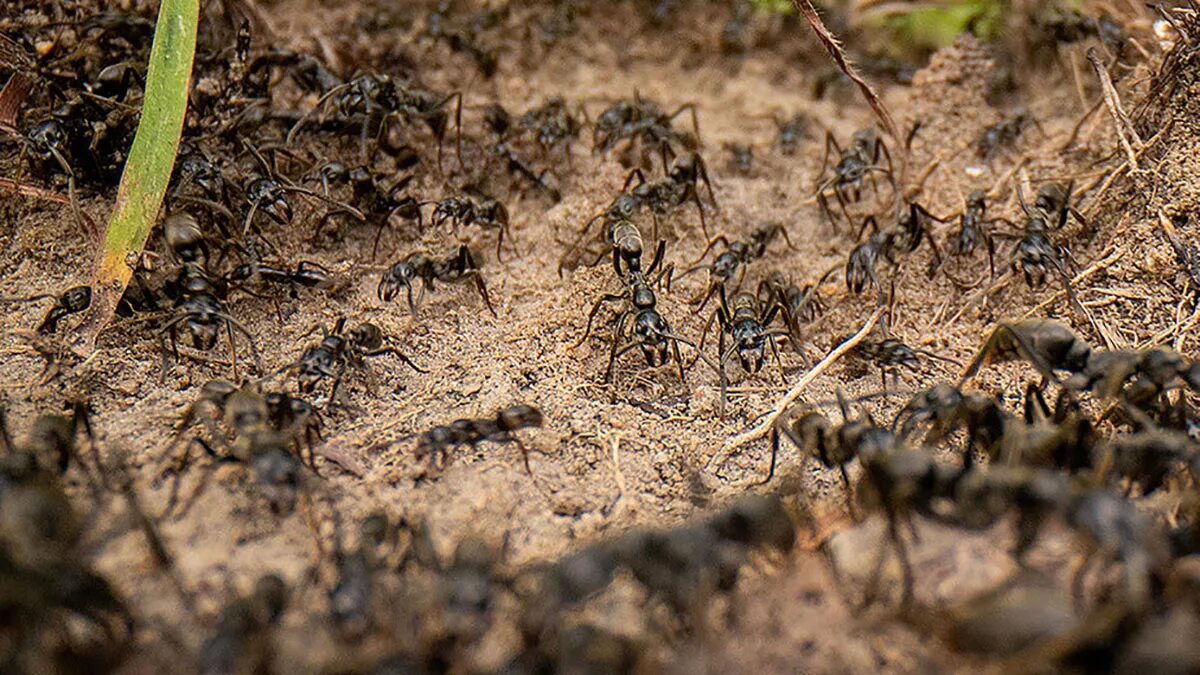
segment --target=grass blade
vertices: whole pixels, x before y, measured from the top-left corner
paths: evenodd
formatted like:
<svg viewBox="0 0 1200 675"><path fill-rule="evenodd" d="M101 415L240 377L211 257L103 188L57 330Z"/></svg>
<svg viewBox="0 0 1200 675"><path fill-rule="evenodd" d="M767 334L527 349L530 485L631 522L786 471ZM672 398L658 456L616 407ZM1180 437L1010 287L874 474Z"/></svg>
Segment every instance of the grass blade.
<svg viewBox="0 0 1200 675"><path fill-rule="evenodd" d="M90 352L94 347L97 336L111 318L118 302L132 276L130 261L140 254L156 221L173 168L186 113L194 55L199 11L199 0L162 0L150 54L142 115L122 176L114 208L102 246L96 257L93 280L93 303L89 317L81 328L84 350Z"/></svg>

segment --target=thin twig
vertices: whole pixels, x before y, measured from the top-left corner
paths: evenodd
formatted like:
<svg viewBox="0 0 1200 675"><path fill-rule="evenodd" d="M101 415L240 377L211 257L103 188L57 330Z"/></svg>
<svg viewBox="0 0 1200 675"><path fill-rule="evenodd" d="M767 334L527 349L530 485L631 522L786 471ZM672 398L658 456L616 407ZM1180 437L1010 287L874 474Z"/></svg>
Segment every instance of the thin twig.
<svg viewBox="0 0 1200 675"><path fill-rule="evenodd" d="M800 379L778 402L756 427L731 438L724 444L722 452L719 456L722 461L730 455L732 450L751 441L766 436L779 416L791 406L811 383L846 353L859 344L872 330L885 310L885 307L877 307L858 332L841 343L804 375ZM709 461L710 466L715 462Z"/></svg>
<svg viewBox="0 0 1200 675"><path fill-rule="evenodd" d="M1119 140L1127 156L1127 161L1134 170L1139 170L1137 159L1137 154L1130 140L1131 136L1139 149L1143 146L1142 142L1121 105L1119 97L1107 68L1101 60L1099 55L1094 47L1087 50L1087 57L1097 74L1100 82L1105 103L1113 119Z"/></svg>
<svg viewBox="0 0 1200 675"><path fill-rule="evenodd" d="M23 183L7 178L0 178L0 190L12 192L23 196L50 201L61 204L70 204L70 198L57 192L47 190L31 185Z"/></svg>

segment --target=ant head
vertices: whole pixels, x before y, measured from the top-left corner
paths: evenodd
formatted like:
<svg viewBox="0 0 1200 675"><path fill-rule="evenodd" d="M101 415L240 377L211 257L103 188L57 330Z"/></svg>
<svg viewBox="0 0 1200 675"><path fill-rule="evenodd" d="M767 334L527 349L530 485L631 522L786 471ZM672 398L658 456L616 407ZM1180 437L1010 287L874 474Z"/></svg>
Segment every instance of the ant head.
<svg viewBox="0 0 1200 675"><path fill-rule="evenodd" d="M967 199L967 204L969 208L973 208L981 210L986 206L986 193L982 190L978 189L971 192Z"/></svg>
<svg viewBox="0 0 1200 675"><path fill-rule="evenodd" d="M192 346L199 351L208 351L214 348L219 337L218 322L207 316L189 316L185 323L188 332L192 339Z"/></svg>
<svg viewBox="0 0 1200 675"><path fill-rule="evenodd" d="M201 388L200 399L209 402L220 405L224 405L228 400L231 395L239 389L238 385L226 380L216 379L205 383Z"/></svg>
<svg viewBox="0 0 1200 675"><path fill-rule="evenodd" d="M390 302L402 288L409 289L412 281L416 275L415 268L409 261L401 261L392 266L383 276L377 290L378 297L384 302Z"/></svg>
<svg viewBox="0 0 1200 675"><path fill-rule="evenodd" d="M290 221L292 217L292 210L285 191L275 179L267 177L259 177L251 181L246 188L246 201L268 215L275 222L282 225Z"/></svg>
<svg viewBox="0 0 1200 675"><path fill-rule="evenodd" d="M202 252L205 240L197 219L189 213L183 212L178 212L167 217L163 225L165 239L172 252L181 260L188 262L197 262Z"/></svg>
<svg viewBox="0 0 1200 675"><path fill-rule="evenodd" d="M90 306L92 298L92 289L90 286L83 285L69 288L60 297L59 304L72 313L77 313L85 310Z"/></svg>
<svg viewBox="0 0 1200 675"><path fill-rule="evenodd" d="M1067 207L1070 196L1070 188L1057 183L1046 183L1039 190L1033 208L1049 215L1055 215Z"/></svg>
<svg viewBox="0 0 1200 675"><path fill-rule="evenodd" d="M67 141L67 132L65 126L56 119L50 119L34 127L30 132L28 137L35 153L43 160L48 160L53 157L55 150L61 150Z"/></svg>
<svg viewBox="0 0 1200 675"><path fill-rule="evenodd" d="M766 341L759 333L754 335L742 337L737 343L736 352L742 368L749 374L757 374L763 367Z"/></svg>
<svg viewBox="0 0 1200 675"><path fill-rule="evenodd" d="M669 330L667 323L658 313L651 310L647 310L640 313L635 320L634 331L635 338L649 367L659 367L667 364L669 360L668 349L668 339L664 336Z"/></svg>

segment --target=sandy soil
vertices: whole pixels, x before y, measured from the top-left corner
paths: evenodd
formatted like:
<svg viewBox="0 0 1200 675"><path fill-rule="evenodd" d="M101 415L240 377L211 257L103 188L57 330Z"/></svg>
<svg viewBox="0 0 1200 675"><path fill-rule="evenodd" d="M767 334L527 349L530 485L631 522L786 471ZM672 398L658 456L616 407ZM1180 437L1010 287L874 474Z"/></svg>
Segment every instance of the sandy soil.
<svg viewBox="0 0 1200 675"><path fill-rule="evenodd" d="M298 198L292 224L267 228L291 258L319 261L349 283L339 295L307 290L272 301L237 293L229 309L255 336L269 386L295 386L280 370L299 359L315 324L372 321L428 373L417 373L384 356L344 382L341 404L326 416L319 477L308 480L308 506L286 519L270 514L238 467L223 468L186 517L161 523L185 584L200 600L200 618L185 617L165 577L154 572L141 539L129 532L97 545L96 564L145 616L178 626L189 648L197 648L221 603L264 572L277 571L297 590L279 633L281 672L309 671L346 652L326 627L327 543L333 509L349 523L374 510L426 520L443 557L468 533L484 536L512 567L549 560L628 527L675 525L734 496L766 471L770 447L758 440L725 457L724 442L754 424L811 363L859 327L876 305L876 294L848 295L839 272L819 290L827 312L807 329L801 355L783 348L783 373L770 362L758 376L746 376L731 362L732 389L726 417L719 417L716 373L698 364L681 384L673 367L648 369L635 352L621 357L612 385L601 382L608 352L609 322L575 349L593 298L619 289L608 264L557 275L558 260L581 226L616 195L628 170L614 158L592 153L587 129L566 162L550 162L563 199L556 204L501 174L483 177L512 214L512 248L497 262L492 236L466 228L486 258L482 272L500 317L490 316L470 286L442 286L413 317L402 302L380 303L374 291L384 264L419 249L444 254L455 244L449 231L432 229L415 238L390 229L379 260L371 262L371 229L350 227L342 240L313 239L322 205ZM445 178L426 170L413 193L433 200L479 176L483 106L493 100L519 112L559 94L595 118L608 102L637 92L669 108L694 102L720 211L707 213L712 231L742 239L761 221L783 222L794 250L779 241L748 269L746 289L777 268L797 284L845 261L855 234L824 220L811 194L821 174L824 128L841 142L875 121L850 87L835 84L831 98L814 100L813 83L830 67L805 27L762 19L750 26L755 45L744 55L722 56L718 40L729 9L718 3L693 3L656 28L629 2L579 6L576 33L548 47L520 37L542 7L515 2L499 36L500 72L484 80L465 57L417 36L424 25L424 5L286 0L259 4L279 47L332 49L348 69L414 62L430 88L464 92L465 171L448 155ZM1165 240L1155 230L1157 208L1170 203L1182 214L1195 205L1193 146L1167 140L1162 178L1136 177L1171 188L1129 209L1120 201L1136 182L1121 178L1100 198L1103 179L1122 159L1105 109L1088 120L1069 150L1063 142L1100 92L1079 45L1063 46L1045 67L1020 73L1019 87L997 108L986 97L997 66L987 48L964 38L917 73L911 85L882 84L884 99L904 131L920 123L901 180L933 214L954 214L974 188L992 190L994 213L1018 220L1015 184L1030 194L1045 181L1074 179L1089 226L1071 225L1065 237L1084 277L1074 287L1091 320L1072 309L1059 281L1034 291L1006 269L1011 241L999 243L997 281L964 291L943 275L925 276L933 256L927 246L882 274L896 285L890 334L943 357L966 363L995 321L1032 315L1064 318L1095 343L1122 346L1169 344L1189 354L1198 308ZM863 618L849 610L857 591L853 574L834 575L816 541L847 526L839 479L784 446L779 480L823 523L809 545L785 559L758 560L730 600L720 633L686 639L661 659L671 670L697 672L922 672L974 668L888 615ZM19 335L3 338L0 380L12 429L20 436L33 416L76 396L91 401L101 452L128 452L151 508L161 508L165 490L152 487L178 417L208 379L228 376L228 368L184 358L163 377L155 323L120 318L85 362L68 355L60 375L43 386L35 382L44 362ZM63 207L6 195L0 203L0 276L5 296L23 296L84 283L90 254ZM950 602L1010 573L1008 528L969 537L929 526L917 549L919 598L934 604ZM526 476L516 447L491 444L460 450L440 477L422 480L412 434L459 417L483 417L517 401L537 405L546 415L545 428L523 433L534 476ZM877 369L845 360L814 380L803 400L829 401L838 387L853 395L879 389ZM708 283L700 272L678 281L659 303L677 333L697 341L707 319L684 303ZM684 269L706 246L693 210L685 207L664 221L670 262ZM1040 123L986 162L974 152L979 135L1018 106L1025 106ZM780 154L773 121L797 112L810 114L816 126L793 157ZM986 369L975 384L1015 402L1029 371L1015 366ZM929 358L899 385L905 391L956 377L958 366ZM1042 546L1047 567L1065 574L1071 541L1059 532ZM45 304L9 305L5 330L36 326ZM358 16L397 13L395 27L361 38L352 27ZM304 148L322 156L353 156L357 143L320 137ZM152 667L172 651L148 637L130 672ZM732 166L725 143L749 143L755 156L748 175ZM986 258L948 261L955 278L974 279L986 273ZM502 664L513 636L500 633L479 663ZM857 214L891 215L889 190L872 207L870 189ZM111 199L85 200L84 210L102 222ZM1145 58L1129 50L1133 74L1146 73ZM875 412L887 418L900 399L883 400ZM363 660L382 649L378 640L356 652ZM412 126L415 141L432 148L425 130ZM954 228L938 225L939 246ZM915 178L936 161L920 188Z"/></svg>

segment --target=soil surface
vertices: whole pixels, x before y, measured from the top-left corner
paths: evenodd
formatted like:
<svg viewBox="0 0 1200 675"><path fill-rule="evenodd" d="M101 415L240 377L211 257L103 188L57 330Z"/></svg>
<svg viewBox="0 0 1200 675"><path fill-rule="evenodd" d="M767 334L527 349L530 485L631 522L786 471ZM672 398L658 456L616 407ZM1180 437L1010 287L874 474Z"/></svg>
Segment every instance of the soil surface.
<svg viewBox="0 0 1200 675"><path fill-rule="evenodd" d="M849 294L842 271L865 215L895 223L895 193L883 173L869 175L848 227L834 199L830 220L812 195L833 162L823 163L826 133L844 147L856 131L878 124L856 90L837 74L807 26L793 19L750 14L737 51L721 41L732 11L727 2L676 3L665 24L654 23L651 3L483 3L499 17L478 39L497 55L497 72L486 78L468 56L426 36L433 3L282 1L225 4L252 6L253 47L318 53L337 74L414 72L432 92L462 91L462 163L447 132L439 171L435 139L422 121L399 121L391 132L423 157L406 194L435 201L473 185L506 204L511 226L496 258L496 230L391 220L373 257L374 228L347 221L321 225L329 206L317 197L293 194L290 223L258 222L276 260L320 262L345 285L340 290L259 288L229 294L228 311L252 336L263 366L254 373L246 339L238 335L238 378L250 375L271 390L297 391L293 365L339 319L374 323L423 373L386 354L346 371L315 448L319 477L306 472L300 506L287 517L270 512L243 466L221 464L187 513L158 524L197 608L189 615L116 500L91 514L95 566L149 625L168 625L182 646L144 630L126 672L152 672L201 647L221 607L265 573L279 573L293 590L276 637L280 673L357 667L414 638L400 617L356 647L341 643L327 620L334 513L348 525L375 511L426 523L443 560L468 534L481 536L512 570L552 560L634 527L672 527L704 515L746 491L779 492L813 520L792 554L755 557L706 628L655 642L646 669L686 672L926 672L1003 666L953 654L929 629L897 617L888 599L864 614L855 609L884 530L877 514L854 526L839 476L784 442L773 482L763 485L772 452L766 437L731 448L728 439L757 425L803 374L886 304L872 339L887 334L922 350L918 364L884 380L897 394L862 403L877 419L890 420L908 392L958 377L997 321L1035 316L1061 318L1094 344L1111 348L1165 345L1192 354L1200 304L1158 225L1158 210L1184 214L1197 203L1191 129L1173 127L1137 171L1129 168L1105 106L1079 122L1102 96L1084 53L1097 39L1048 47L1048 57L1018 67L1011 88L999 87L1018 41L988 46L966 36L931 57L907 82L871 75L905 139L885 138L898 188L935 215L954 216L974 189L989 192L989 214L1021 223L1018 187L1029 200L1045 182L1073 182L1082 216L1054 236L1070 250L1073 302L1058 275L1034 289L1009 267L1017 231L997 225L994 275L985 251L953 257L946 242L958 231L956 218L932 227L943 265L926 243L895 265L879 262L882 289ZM604 381L617 302L601 309L591 335L579 343L593 301L622 289L606 256L560 273L560 261L578 247L602 252L602 225L580 232L620 191L637 152L597 151L589 124L566 149L542 154L527 134L512 145L562 196L557 200L492 157L485 106L498 102L516 116L558 95L594 123L605 108L636 93L670 111L693 104L716 205L700 190L708 230L732 241L746 238L759 223L779 222L788 233L748 266L740 288L751 291L775 269L796 285L817 281L821 316L803 326L800 344L785 336L758 374L747 375L733 356L724 417L718 374L702 360L680 377L674 363L651 369L636 348L619 356L610 382ZM162 316L117 317L90 357L63 351L51 377L31 335L49 301L6 305L0 379L9 427L20 439L36 415L76 398L89 401L100 454L125 453L148 511L161 512L171 484L156 477L182 449L172 430L207 380L232 377L223 341L200 361L192 349L164 362ZM94 243L81 236L70 206L6 193L0 202L0 273L5 297L25 297L87 283ZM919 540L912 547L920 605L946 608L1015 574L1010 526L968 534L918 520ZM708 246L693 204L684 204L659 218L674 279L658 301L689 366L717 300L698 313L687 301L707 291L707 270L682 275ZM472 284L440 284L424 294L415 317L402 297L382 303L375 290L387 266L415 252L446 257L461 240L473 246L497 316L491 316ZM431 472L415 452L416 434L458 418L488 417L517 402L541 409L544 426L520 432L531 474L513 442L454 449L444 470ZM1122 8L1130 41L1112 72L1131 111L1162 57L1147 10ZM318 193L312 170L328 159L361 163L358 133L300 132L278 169ZM848 355L811 381L799 399L835 415L838 390L851 397L881 390L878 367ZM1016 411L1033 372L1026 364L983 368L971 386L998 394ZM1050 528L1031 557L1039 570L1068 579L1077 548L1064 528ZM462 669L496 670L518 649L516 629L499 620ZM655 633L633 590L604 601L625 631ZM984 157L977 148L987 129L1020 110L1037 122ZM278 73L271 108L307 112L320 99ZM812 122L793 154L782 152L776 123L801 112ZM84 191L82 211L103 224L114 194ZM200 488L206 462L199 453L181 480L184 495ZM387 185L405 174L383 153L372 165ZM157 235L150 245L158 275L175 263ZM446 21L463 25L483 9L460 1ZM396 614L419 614L421 584L396 595L413 603ZM750 147L750 167L737 167L730 145ZM707 358L718 360L716 325L703 341ZM647 178L662 177L661 161L650 151ZM676 130L692 130L688 111L675 118ZM327 404L326 381L317 388L316 405ZM79 477L70 478L72 494L86 493ZM637 219L649 243L650 217Z"/></svg>

